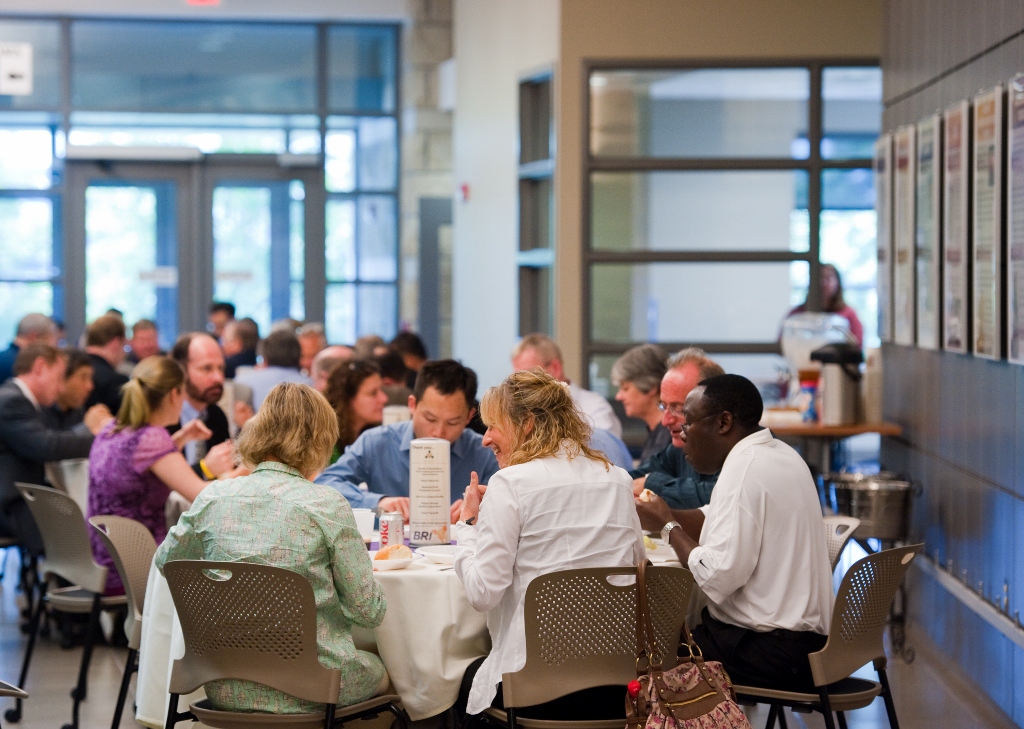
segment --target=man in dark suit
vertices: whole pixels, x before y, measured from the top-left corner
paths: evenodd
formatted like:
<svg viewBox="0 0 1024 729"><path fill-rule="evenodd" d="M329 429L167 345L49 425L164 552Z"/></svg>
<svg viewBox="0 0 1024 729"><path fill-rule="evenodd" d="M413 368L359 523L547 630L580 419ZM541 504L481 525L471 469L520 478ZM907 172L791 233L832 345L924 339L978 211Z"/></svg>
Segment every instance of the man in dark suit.
<svg viewBox="0 0 1024 729"><path fill-rule="evenodd" d="M55 403L63 385L66 363L59 350L49 344L35 343L21 349L15 361L12 378L0 386L0 534L16 537L20 544L36 555L42 552L42 541L32 516L14 485L18 482L44 484L44 462L88 456L94 435L107 420L94 422L92 432L61 431L48 426L43 410Z"/></svg>
<svg viewBox="0 0 1024 729"><path fill-rule="evenodd" d="M13 376L13 366L20 349L38 341L56 346L57 340L57 333L55 323L48 317L39 313L30 313L23 317L17 325L14 339L8 348L0 353L0 384Z"/></svg>
<svg viewBox="0 0 1024 729"><path fill-rule="evenodd" d="M94 388L85 405L87 409L96 404L103 404L116 416L121 404L121 388L130 378L116 370L125 359L126 330L123 319L113 314L105 314L91 323L86 330L85 350L90 356L93 366L93 380Z"/></svg>
<svg viewBox="0 0 1024 729"><path fill-rule="evenodd" d="M204 332L194 332L181 335L176 342L170 354L186 372L185 389L186 398L182 408L180 425L167 428L173 434L184 424L198 417L210 431L210 437L205 440L192 441L185 446L184 453L186 459L200 477L209 480L234 468L233 453L227 416L217 404L223 394L224 384L224 358L216 339Z"/></svg>

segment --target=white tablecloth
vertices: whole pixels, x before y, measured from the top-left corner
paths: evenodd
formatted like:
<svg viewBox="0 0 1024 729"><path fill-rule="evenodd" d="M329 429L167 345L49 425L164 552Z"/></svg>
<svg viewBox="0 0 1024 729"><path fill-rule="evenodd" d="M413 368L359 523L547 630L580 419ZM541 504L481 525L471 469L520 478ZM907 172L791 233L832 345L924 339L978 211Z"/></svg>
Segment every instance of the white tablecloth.
<svg viewBox="0 0 1024 729"><path fill-rule="evenodd" d="M352 637L359 648L378 652L412 720L418 720L441 713L454 705L465 670L472 661L488 653L491 645L484 614L476 612L467 601L461 582L453 570L419 560L405 570L374 572L386 595L387 611L383 623L374 631L355 629ZM184 654L184 642L167 583L154 566L150 573L144 612L137 694L137 722L148 726L163 727L166 714L170 671L173 660ZM181 706L188 704L183 696Z"/></svg>

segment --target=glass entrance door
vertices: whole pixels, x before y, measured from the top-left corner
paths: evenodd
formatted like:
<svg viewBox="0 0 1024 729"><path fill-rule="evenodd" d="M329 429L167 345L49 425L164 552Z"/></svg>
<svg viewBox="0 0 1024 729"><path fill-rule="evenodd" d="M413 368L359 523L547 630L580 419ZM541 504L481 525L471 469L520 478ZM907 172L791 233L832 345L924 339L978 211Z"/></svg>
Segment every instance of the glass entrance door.
<svg viewBox="0 0 1024 729"><path fill-rule="evenodd" d="M65 221L67 233L67 320L69 335L78 336L87 323L114 307L122 312L129 327L141 317L157 321L162 347L169 348L179 332L205 328L207 310L212 300L233 302L238 317L252 317L265 335L273 322L285 317L323 319L324 187L319 157L295 160L265 155L211 155L181 162L69 160L67 164L68 200Z"/></svg>
<svg viewBox="0 0 1024 729"><path fill-rule="evenodd" d="M221 180L212 190L212 220L214 300L234 303L238 318L249 316L255 320L264 334L269 331L272 322L288 317L302 321L305 316L304 287L303 281L305 264L304 209L305 188L301 180L281 181Z"/></svg>
<svg viewBox="0 0 1024 729"><path fill-rule="evenodd" d="M143 318L157 323L161 348L170 349L178 333L182 295L179 289L183 261L187 261L195 244L195 232L188 222L195 209L190 203L195 187L192 163L168 163L98 160L69 160L66 169L68 188L65 223L67 236L66 261L67 275L66 306L68 331L72 338L85 329L85 324L112 309L120 310L128 327Z"/></svg>

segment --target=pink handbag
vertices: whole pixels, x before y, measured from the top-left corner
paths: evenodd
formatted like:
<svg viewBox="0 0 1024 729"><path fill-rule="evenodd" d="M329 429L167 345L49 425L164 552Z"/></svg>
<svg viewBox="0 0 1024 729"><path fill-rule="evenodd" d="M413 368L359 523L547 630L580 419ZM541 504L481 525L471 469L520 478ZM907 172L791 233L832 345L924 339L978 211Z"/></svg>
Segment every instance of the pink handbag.
<svg viewBox="0 0 1024 729"><path fill-rule="evenodd" d="M658 651L647 597L645 573L646 562L637 567L637 679L628 686L626 700L627 729L708 729L715 727L734 729L751 729L749 722L736 702L731 680L720 662L705 661L685 622L682 628L690 657L683 657L673 669L662 670L662 657Z"/></svg>

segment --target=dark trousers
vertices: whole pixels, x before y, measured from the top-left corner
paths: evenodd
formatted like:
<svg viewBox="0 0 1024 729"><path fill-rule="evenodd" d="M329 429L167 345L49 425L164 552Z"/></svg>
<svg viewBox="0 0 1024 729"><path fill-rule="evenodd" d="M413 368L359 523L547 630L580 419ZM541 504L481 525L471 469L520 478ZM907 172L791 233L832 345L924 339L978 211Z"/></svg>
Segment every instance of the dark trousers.
<svg viewBox="0 0 1024 729"><path fill-rule="evenodd" d="M620 719L625 723L625 686L601 686L573 693L543 704L517 709L518 717L564 721L582 721ZM456 726L462 729L474 729L483 725L481 715L466 715L466 708L470 691L474 679L485 658L480 658L473 662L467 669L460 687L459 695L453 708L456 714ZM504 709L502 689L500 683L492 707Z"/></svg>
<svg viewBox="0 0 1024 729"><path fill-rule="evenodd" d="M763 633L724 623L713 618L705 607L702 613L702 624L693 629L692 634L705 659L721 662L734 684L816 694L807 655L822 649L827 641L827 636L811 632L798 632L780 629Z"/></svg>
<svg viewBox="0 0 1024 729"><path fill-rule="evenodd" d="M43 555L43 546L42 539L34 518L24 500L19 496L17 500L13 501L4 509L0 509L0 535L14 537L19 545L29 551L32 555L39 556Z"/></svg>

